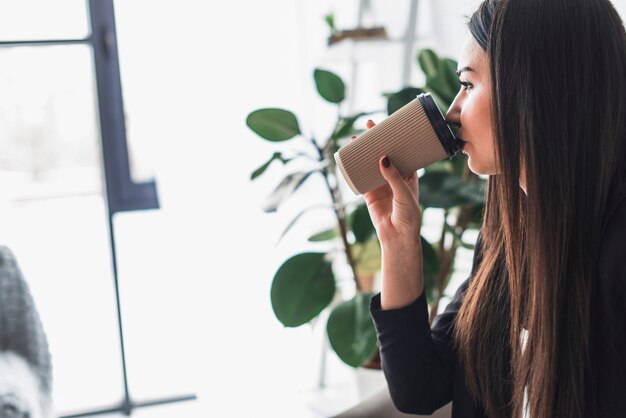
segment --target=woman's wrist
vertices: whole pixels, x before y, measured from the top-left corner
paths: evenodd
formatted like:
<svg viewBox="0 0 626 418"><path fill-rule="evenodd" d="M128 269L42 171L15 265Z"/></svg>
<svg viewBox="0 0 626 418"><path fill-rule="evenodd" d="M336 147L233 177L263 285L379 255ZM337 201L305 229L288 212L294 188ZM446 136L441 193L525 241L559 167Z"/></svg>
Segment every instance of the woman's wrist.
<svg viewBox="0 0 626 418"><path fill-rule="evenodd" d="M421 243L421 238L419 233L405 236L401 236L397 235L389 238L381 239L380 238L381 250L386 252L391 253L398 251L405 253L417 253L421 255L422 248Z"/></svg>
<svg viewBox="0 0 626 418"><path fill-rule="evenodd" d="M381 247L381 272L382 276L381 297L381 309L391 309L400 308L408 305L420 296L423 292L423 266L421 240L417 239L403 242L387 243Z"/></svg>

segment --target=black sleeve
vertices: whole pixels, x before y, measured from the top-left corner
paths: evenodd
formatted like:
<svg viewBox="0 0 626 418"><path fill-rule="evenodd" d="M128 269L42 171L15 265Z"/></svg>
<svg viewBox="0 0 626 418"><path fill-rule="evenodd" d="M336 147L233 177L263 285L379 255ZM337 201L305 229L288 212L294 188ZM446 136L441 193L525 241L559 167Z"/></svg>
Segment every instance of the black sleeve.
<svg viewBox="0 0 626 418"><path fill-rule="evenodd" d="M624 416L626 408L626 341L626 253L623 236L626 232L626 200L624 200L614 213L604 234L599 256L598 279L592 290L592 322L590 330L590 356L593 365L591 382L596 397L595 412L598 417L613 417Z"/></svg>
<svg viewBox="0 0 626 418"><path fill-rule="evenodd" d="M406 413L430 415L439 408L452 400L454 376L458 363L452 337L452 329L455 317L460 308L470 280L469 277L457 290L452 300L446 307L444 311L435 318L431 327L428 321L428 307L424 293L408 306L396 309L381 310L379 293L372 298L370 309L377 334L383 369L388 385L391 397L397 409ZM479 234L474 253L471 277L475 272L480 262L483 237Z"/></svg>

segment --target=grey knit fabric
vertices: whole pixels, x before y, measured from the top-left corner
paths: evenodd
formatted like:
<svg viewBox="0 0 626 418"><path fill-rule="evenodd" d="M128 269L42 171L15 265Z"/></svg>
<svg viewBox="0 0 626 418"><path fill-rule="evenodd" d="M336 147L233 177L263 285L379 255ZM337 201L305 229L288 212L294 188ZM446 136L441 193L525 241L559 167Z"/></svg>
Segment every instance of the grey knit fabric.
<svg viewBox="0 0 626 418"><path fill-rule="evenodd" d="M38 385L37 397L41 411L23 411L28 403L23 400L33 398L33 394L7 393L0 393L0 418L47 416L51 413L52 367L47 338L28 285L23 276L11 250L4 246L0 246L0 356L4 355L9 359L15 359L14 354L25 360Z"/></svg>

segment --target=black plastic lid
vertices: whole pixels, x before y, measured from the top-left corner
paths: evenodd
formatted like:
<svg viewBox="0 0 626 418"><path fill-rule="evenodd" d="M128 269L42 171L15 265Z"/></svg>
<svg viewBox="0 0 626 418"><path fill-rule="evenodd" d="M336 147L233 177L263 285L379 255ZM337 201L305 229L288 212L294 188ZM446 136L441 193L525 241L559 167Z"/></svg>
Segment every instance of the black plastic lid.
<svg viewBox="0 0 626 418"><path fill-rule="evenodd" d="M442 113L438 107L431 94L427 92L418 95L417 97L421 104L436 134L449 158L451 158L459 152L463 147L463 142L455 137L450 127L447 123Z"/></svg>

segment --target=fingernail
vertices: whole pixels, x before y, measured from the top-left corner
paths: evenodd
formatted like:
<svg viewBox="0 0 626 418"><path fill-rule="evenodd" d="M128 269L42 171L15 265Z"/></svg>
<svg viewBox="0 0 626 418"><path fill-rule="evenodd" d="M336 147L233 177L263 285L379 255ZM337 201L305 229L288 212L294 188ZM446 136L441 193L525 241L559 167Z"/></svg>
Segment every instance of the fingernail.
<svg viewBox="0 0 626 418"><path fill-rule="evenodd" d="M383 165L385 168L389 168L391 163L390 162L389 158L387 157L389 156L385 156L382 161Z"/></svg>

